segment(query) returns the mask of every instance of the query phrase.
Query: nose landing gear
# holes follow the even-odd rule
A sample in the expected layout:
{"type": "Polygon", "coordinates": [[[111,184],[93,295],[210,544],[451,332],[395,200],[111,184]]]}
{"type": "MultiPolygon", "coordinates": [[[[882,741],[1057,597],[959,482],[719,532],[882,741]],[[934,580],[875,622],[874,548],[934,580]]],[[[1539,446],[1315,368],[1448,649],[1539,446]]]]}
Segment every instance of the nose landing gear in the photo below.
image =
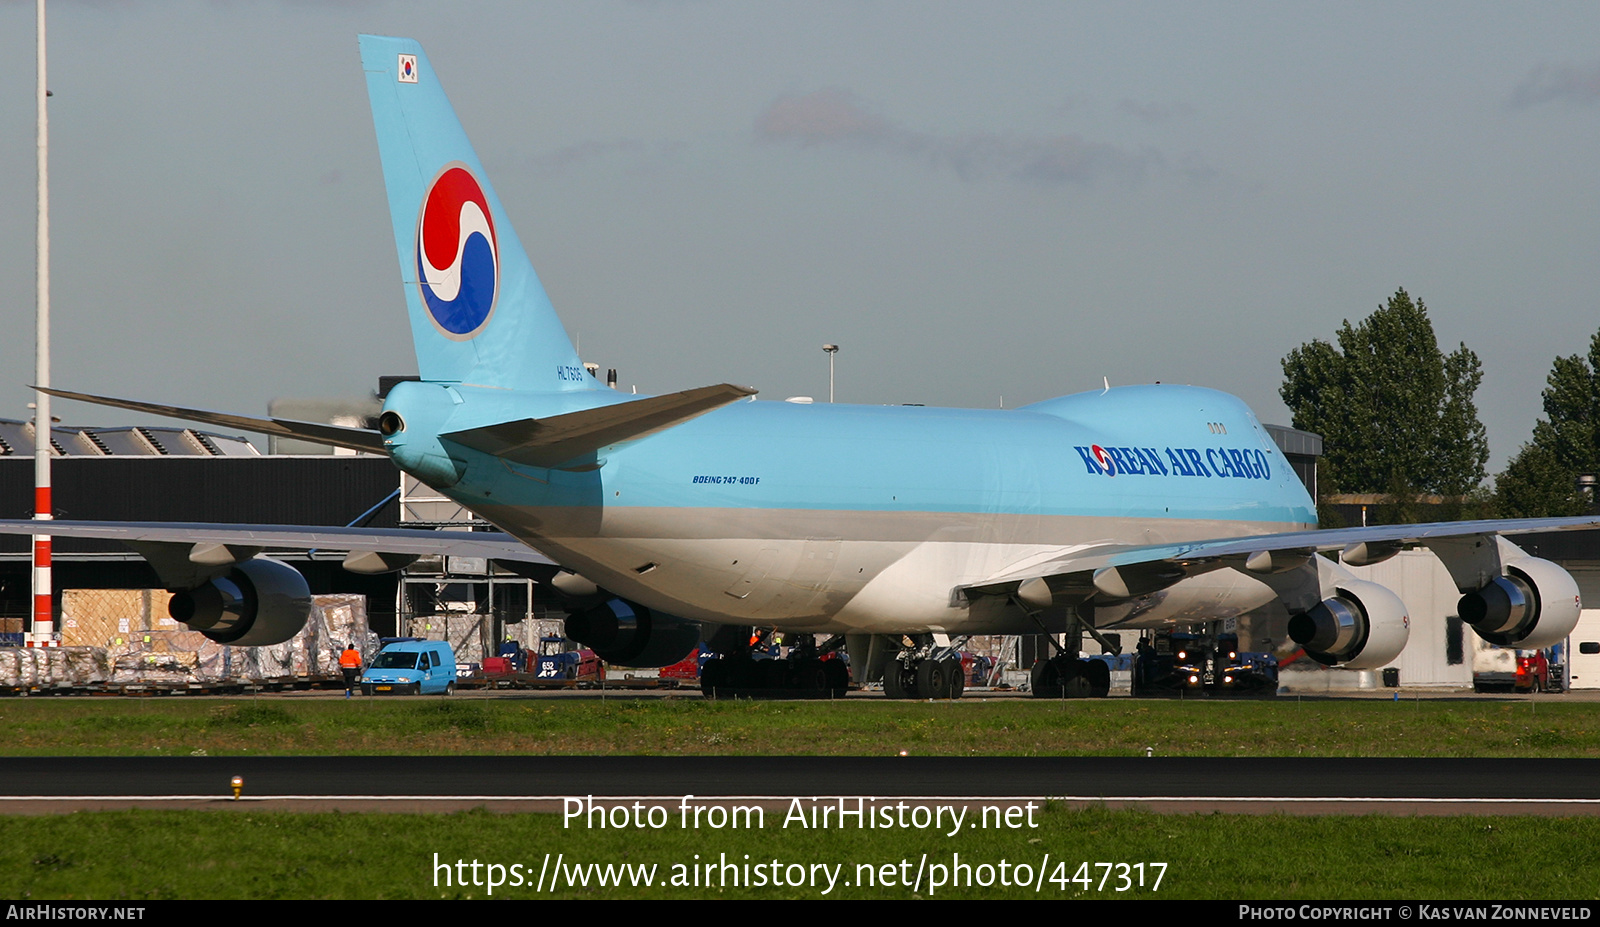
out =
{"type": "Polygon", "coordinates": [[[965,687],[964,671],[959,651],[956,646],[937,646],[930,635],[918,635],[912,641],[912,646],[902,648],[888,657],[883,670],[884,695],[893,699],[956,699],[961,697],[965,687]]]}

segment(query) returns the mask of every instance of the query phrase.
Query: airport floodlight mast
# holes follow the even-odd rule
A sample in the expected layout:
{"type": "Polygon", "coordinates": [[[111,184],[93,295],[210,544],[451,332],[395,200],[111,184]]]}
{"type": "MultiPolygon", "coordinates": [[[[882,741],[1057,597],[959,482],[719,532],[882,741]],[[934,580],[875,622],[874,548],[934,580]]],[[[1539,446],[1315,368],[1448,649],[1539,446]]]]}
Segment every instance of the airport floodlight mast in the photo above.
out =
{"type": "MultiPolygon", "coordinates": [[[[38,202],[36,270],[36,385],[41,388],[49,387],[49,281],[48,128],[47,114],[45,0],[36,0],[37,46],[37,156],[38,202]]],[[[54,632],[53,611],[53,582],[51,568],[51,536],[35,535],[33,540],[33,602],[31,635],[26,639],[29,646],[55,646],[59,644],[54,632]]],[[[51,447],[52,423],[49,394],[38,390],[34,402],[35,460],[35,520],[52,519],[51,484],[51,447]]]]}
{"type": "Polygon", "coordinates": [[[835,402],[834,387],[834,372],[835,356],[839,350],[839,345],[835,344],[823,344],[822,349],[827,353],[829,360],[829,403],[831,404],[835,402]]]}

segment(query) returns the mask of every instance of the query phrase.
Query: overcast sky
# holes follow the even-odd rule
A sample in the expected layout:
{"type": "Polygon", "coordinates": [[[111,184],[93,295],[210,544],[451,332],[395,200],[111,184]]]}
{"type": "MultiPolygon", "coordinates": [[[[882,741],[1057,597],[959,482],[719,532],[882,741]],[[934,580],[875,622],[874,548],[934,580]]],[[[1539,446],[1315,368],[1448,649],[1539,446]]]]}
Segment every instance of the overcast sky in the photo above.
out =
{"type": "MultiPolygon", "coordinates": [[[[54,376],[57,386],[259,414],[271,398],[362,395],[385,373],[415,373],[356,38],[360,31],[412,36],[423,43],[581,354],[651,393],[727,381],[756,386],[765,398],[828,394],[824,342],[836,342],[840,401],[1009,407],[1087,388],[1162,380],[1217,387],[1243,396],[1264,420],[1287,423],[1280,359],[1295,346],[1367,315],[1400,286],[1427,304],[1444,349],[1464,341],[1484,363],[1478,402],[1498,469],[1529,436],[1552,359],[1585,350],[1600,321],[1600,8],[1587,3],[1272,3],[604,2],[215,2],[51,0],[50,17],[54,376]]],[[[0,260],[10,337],[0,342],[0,417],[23,418],[31,396],[34,289],[34,3],[0,0],[0,260]]],[[[121,424],[119,413],[58,402],[68,424],[121,424]]]]}

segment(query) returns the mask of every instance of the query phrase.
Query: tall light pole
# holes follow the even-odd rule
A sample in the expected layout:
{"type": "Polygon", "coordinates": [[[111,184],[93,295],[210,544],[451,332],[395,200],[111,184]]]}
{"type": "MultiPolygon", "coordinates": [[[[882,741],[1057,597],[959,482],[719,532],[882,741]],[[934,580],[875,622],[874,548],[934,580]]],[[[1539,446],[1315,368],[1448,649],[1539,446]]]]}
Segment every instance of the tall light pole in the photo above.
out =
{"type": "Polygon", "coordinates": [[[829,359],[829,400],[830,404],[834,403],[834,359],[840,347],[836,344],[824,344],[822,347],[827,354],[829,359]]]}
{"type": "MultiPolygon", "coordinates": [[[[49,259],[48,144],[45,0],[36,0],[37,66],[37,162],[38,194],[36,274],[36,386],[49,387],[49,259]]],[[[30,646],[55,646],[52,599],[51,538],[47,535],[34,535],[33,540],[33,610],[32,633],[28,640],[30,646]]],[[[49,394],[39,391],[35,399],[35,520],[50,520],[52,516],[50,463],[52,424],[49,394]]]]}

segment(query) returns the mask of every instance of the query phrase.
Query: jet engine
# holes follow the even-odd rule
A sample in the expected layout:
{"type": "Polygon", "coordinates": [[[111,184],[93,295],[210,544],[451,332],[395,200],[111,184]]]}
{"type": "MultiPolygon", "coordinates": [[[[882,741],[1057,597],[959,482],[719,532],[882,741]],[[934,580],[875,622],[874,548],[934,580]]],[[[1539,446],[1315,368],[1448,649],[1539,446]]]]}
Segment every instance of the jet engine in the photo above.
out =
{"type": "Polygon", "coordinates": [[[1511,561],[1505,565],[1506,572],[1479,589],[1465,594],[1459,601],[1458,614],[1482,638],[1492,644],[1531,649],[1547,647],[1567,637],[1576,625],[1581,609],[1578,587],[1572,576],[1556,564],[1542,559],[1528,558],[1511,561]]]}
{"type": "Polygon", "coordinates": [[[650,667],[668,666],[685,658],[700,643],[700,627],[692,622],[657,612],[615,597],[596,606],[572,613],[566,620],[566,636],[589,647],[603,660],[619,666],[650,667]]]}
{"type": "Polygon", "coordinates": [[[1291,638],[1304,647],[1308,656],[1320,663],[1354,669],[1373,669],[1391,662],[1405,646],[1409,633],[1409,618],[1405,604],[1394,592],[1379,584],[1357,580],[1347,580],[1339,584],[1336,594],[1306,612],[1291,617],[1288,630],[1291,638]]]}
{"type": "Polygon", "coordinates": [[[311,610],[310,591],[304,576],[292,567],[277,561],[258,557],[240,562],[225,576],[216,578],[199,587],[175,593],[168,604],[171,617],[218,643],[240,646],[267,646],[289,640],[303,628],[311,610]]]}

